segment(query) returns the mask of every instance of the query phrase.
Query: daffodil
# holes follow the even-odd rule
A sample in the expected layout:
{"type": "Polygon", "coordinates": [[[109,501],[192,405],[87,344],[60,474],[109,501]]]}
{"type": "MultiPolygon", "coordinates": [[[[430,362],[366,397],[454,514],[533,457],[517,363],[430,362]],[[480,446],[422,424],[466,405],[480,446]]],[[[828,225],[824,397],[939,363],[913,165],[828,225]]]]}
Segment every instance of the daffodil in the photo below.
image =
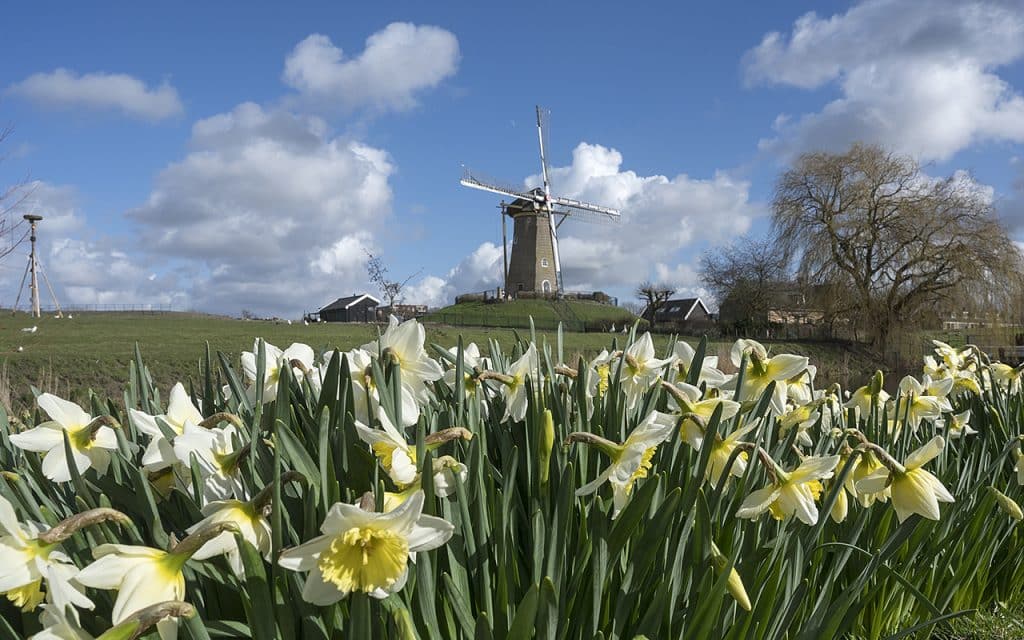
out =
{"type": "Polygon", "coordinates": [[[865,493],[878,493],[888,488],[891,492],[891,501],[900,522],[915,513],[932,520],[938,520],[940,516],[939,502],[955,502],[954,498],[940,481],[933,475],[921,467],[940,454],[945,442],[942,436],[936,436],[927,443],[910,454],[902,465],[892,460],[888,467],[883,467],[857,483],[857,491],[865,493]]]}
{"type": "Polygon", "coordinates": [[[182,434],[175,438],[173,445],[175,455],[185,466],[190,466],[194,454],[203,477],[203,494],[206,501],[223,500],[229,498],[245,498],[245,490],[239,474],[239,461],[245,449],[236,450],[235,443],[239,432],[232,424],[219,428],[205,428],[187,423],[182,434]]]}
{"type": "Polygon", "coordinates": [[[198,424],[203,421],[203,416],[193,403],[183,385],[179,381],[171,390],[166,414],[153,416],[135,409],[129,409],[130,418],[136,429],[150,437],[150,441],[141,459],[144,469],[150,472],[158,471],[176,464],[178,460],[174,453],[172,441],[167,439],[157,423],[158,418],[177,435],[184,433],[185,423],[198,424]]]}
{"type": "Polygon", "coordinates": [[[880,417],[884,407],[890,396],[882,387],[883,383],[882,373],[878,371],[873,377],[870,383],[857,389],[844,406],[856,410],[859,419],[869,419],[873,410],[880,417]]]}
{"type": "Polygon", "coordinates": [[[1009,393],[1018,393],[1021,389],[1021,378],[1024,371],[1024,367],[1015,367],[999,362],[995,362],[990,365],[989,369],[992,379],[998,383],[1009,393]]]}
{"type": "Polygon", "coordinates": [[[727,473],[737,478],[742,477],[747,467],[748,454],[744,451],[740,453],[729,468],[729,461],[736,449],[744,442],[742,438],[756,428],[757,424],[751,424],[735,430],[723,438],[716,434],[715,441],[712,447],[706,471],[706,478],[716,485],[720,482],[721,477],[727,473]]]}
{"type": "Polygon", "coordinates": [[[42,630],[28,638],[28,640],[95,640],[95,637],[81,628],[73,616],[68,616],[63,608],[56,605],[41,605],[42,612],[39,620],[42,630]]]}
{"type": "MultiPolygon", "coordinates": [[[[696,352],[686,341],[677,341],[673,349],[673,368],[676,373],[675,382],[686,382],[691,368],[699,363],[694,362],[696,352]]],[[[709,387],[721,387],[729,378],[718,369],[718,356],[705,356],[699,364],[700,368],[697,384],[704,383],[709,387]]]]}
{"type": "MultiPolygon", "coordinates": [[[[740,339],[735,342],[730,353],[733,364],[739,369],[746,355],[746,362],[742,377],[741,387],[736,389],[737,397],[744,401],[757,400],[772,381],[776,384],[771,401],[771,408],[778,413],[783,413],[785,409],[785,402],[788,392],[787,381],[799,375],[808,365],[808,357],[786,354],[780,354],[769,358],[767,350],[762,344],[754,340],[740,339]]],[[[739,376],[735,376],[729,383],[735,387],[739,376]]]]}
{"type": "Polygon", "coordinates": [[[40,539],[40,535],[47,529],[44,525],[32,522],[21,523],[18,519],[12,504],[0,495],[0,593],[24,611],[31,611],[44,600],[42,586],[46,587],[45,598],[62,610],[69,605],[82,608],[93,609],[93,602],[84,595],[82,588],[76,580],[78,569],[67,555],[59,550],[60,542],[47,542],[40,539]]]}
{"type": "Polygon", "coordinates": [[[755,519],[766,511],[770,511],[773,517],[780,520],[794,514],[803,523],[814,526],[819,516],[816,501],[824,490],[820,480],[831,478],[839,461],[839,455],[831,456],[810,456],[804,459],[797,468],[790,472],[785,472],[779,468],[775,470],[776,479],[771,485],[753,492],[745,499],[737,513],[737,517],[755,519]]]}
{"type": "MultiPolygon", "coordinates": [[[[226,500],[206,503],[201,511],[205,518],[186,530],[190,534],[221,523],[231,523],[248,543],[269,561],[271,550],[271,529],[261,508],[251,502],[243,502],[236,500],[226,500]]],[[[224,531],[200,547],[192,556],[195,560],[203,560],[225,554],[232,571],[241,579],[246,579],[240,552],[235,535],[232,531],[224,531]]]]}
{"type": "Polygon", "coordinates": [[[814,444],[808,432],[811,427],[815,425],[821,416],[819,403],[814,402],[791,408],[779,417],[779,432],[781,437],[785,438],[792,429],[796,428],[795,442],[800,446],[809,447],[814,444]]]}
{"type": "MultiPolygon", "coordinates": [[[[315,356],[312,348],[305,344],[295,343],[283,351],[274,345],[264,342],[264,355],[263,404],[275,401],[282,367],[286,366],[291,367],[293,379],[301,383],[306,372],[313,369],[315,356]]],[[[246,380],[249,384],[248,393],[250,401],[254,401],[256,397],[257,360],[259,353],[260,340],[256,339],[252,352],[243,352],[241,356],[242,369],[246,380]]]]}
{"type": "Polygon", "coordinates": [[[401,488],[409,485],[415,480],[418,473],[415,447],[409,444],[406,439],[395,427],[382,407],[381,407],[378,411],[378,418],[381,423],[381,429],[375,429],[367,426],[357,421],[355,425],[359,438],[368,444],[382,466],[392,480],[401,488]]]}
{"type": "Polygon", "coordinates": [[[663,382],[663,387],[669,391],[669,406],[677,410],[683,415],[683,421],[681,427],[683,439],[694,449],[701,449],[704,435],[704,427],[711,418],[718,406],[722,407],[721,419],[723,422],[736,416],[740,408],[740,404],[724,397],[711,397],[702,399],[702,393],[700,389],[684,382],[679,382],[667,388],[663,382]]]}
{"type": "MultiPolygon", "coordinates": [[[[456,490],[456,482],[465,482],[468,476],[468,467],[451,456],[445,455],[433,459],[433,480],[435,497],[446,498],[454,494],[456,490]]],[[[412,483],[396,492],[385,492],[383,506],[385,511],[391,511],[421,490],[421,477],[420,473],[412,483]]]]}
{"type": "Polygon", "coordinates": [[[518,360],[510,365],[507,375],[508,380],[502,379],[503,384],[502,391],[505,398],[506,406],[505,419],[510,419],[518,422],[524,419],[528,406],[527,381],[531,379],[536,386],[536,377],[539,366],[539,356],[534,344],[530,343],[529,347],[518,360]]]}
{"type": "Polygon", "coordinates": [[[966,436],[975,434],[978,432],[969,425],[971,410],[968,409],[960,413],[951,415],[944,420],[947,435],[950,440],[957,439],[966,436]]]}
{"type": "Polygon", "coordinates": [[[657,447],[669,437],[674,429],[676,420],[673,415],[652,411],[630,434],[622,444],[617,444],[589,433],[578,433],[570,435],[569,441],[582,442],[594,446],[611,458],[611,464],[593,481],[576,490],[577,497],[594,493],[606,482],[611,484],[613,492],[613,517],[617,516],[623,507],[627,504],[636,481],[647,476],[657,447]]]}
{"type": "MultiPolygon", "coordinates": [[[[490,359],[481,356],[478,346],[472,342],[464,346],[462,351],[463,369],[462,389],[471,400],[483,400],[486,394],[487,388],[475,373],[490,369],[490,359]]],[[[454,390],[457,383],[455,379],[457,369],[453,366],[444,372],[444,382],[454,390]]],[[[478,402],[482,415],[487,416],[488,402],[478,402]]],[[[458,357],[458,347],[453,347],[448,350],[453,359],[458,357]]]]}
{"type": "MultiPolygon", "coordinates": [[[[236,529],[235,524],[219,522],[192,533],[168,552],[144,546],[113,544],[102,544],[93,549],[94,561],[78,573],[78,581],[87,587],[118,591],[111,613],[111,619],[114,625],[120,624],[141,610],[161,603],[182,601],[185,594],[185,581],[183,569],[187,561],[203,546],[229,529],[236,529]]],[[[174,640],[177,636],[177,618],[162,618],[156,625],[162,640],[174,640]]]]}
{"type": "Polygon", "coordinates": [[[93,467],[100,476],[105,473],[110,462],[112,451],[117,449],[117,438],[111,427],[101,423],[75,404],[48,393],[43,393],[37,399],[38,406],[52,419],[29,430],[9,436],[11,443],[24,450],[45,453],[42,463],[43,475],[55,482],[67,482],[71,480],[70,464],[81,474],[93,467]],[[72,460],[67,460],[64,443],[65,432],[68,438],[72,460]]]}
{"type": "Polygon", "coordinates": [[[629,408],[634,407],[641,395],[649,389],[660,376],[666,365],[670,363],[672,359],[661,359],[655,358],[655,351],[650,332],[646,332],[624,351],[620,379],[621,387],[626,396],[626,403],[629,408]]]}
{"type": "Polygon", "coordinates": [[[943,411],[952,411],[952,407],[944,397],[926,395],[926,387],[912,376],[905,376],[901,381],[899,386],[900,394],[900,402],[898,419],[902,418],[905,411],[907,425],[916,433],[922,420],[936,421],[941,418],[943,411]]]}
{"type": "Polygon", "coordinates": [[[786,381],[786,386],[788,399],[794,404],[798,406],[806,405],[810,403],[815,399],[815,395],[813,385],[817,370],[816,366],[812,364],[808,364],[805,370],[799,373],[786,381]]]}
{"type": "Polygon", "coordinates": [[[410,560],[415,562],[415,553],[440,547],[451,538],[455,527],[443,519],[422,514],[424,494],[417,492],[392,511],[380,513],[366,511],[354,505],[339,503],[332,506],[321,527],[322,535],[282,552],[277,564],[291,571],[309,571],[302,594],[306,601],[319,606],[328,606],[352,593],[365,593],[376,598],[383,598],[401,589],[406,582],[410,560]]]}
{"type": "Polygon", "coordinates": [[[401,371],[401,380],[403,385],[408,385],[416,396],[425,398],[427,393],[426,384],[441,379],[443,375],[443,370],[440,364],[425,352],[425,330],[417,320],[411,319],[401,323],[392,314],[387,328],[378,340],[364,345],[362,349],[372,354],[376,354],[397,364],[401,371]]]}
{"type": "MultiPolygon", "coordinates": [[[[78,575],[79,582],[87,587],[119,591],[110,616],[115,625],[126,619],[131,613],[148,606],[168,600],[183,600],[185,593],[185,581],[182,570],[188,557],[148,547],[116,544],[101,544],[93,550],[95,561],[84,568],[78,575]]],[[[170,640],[177,637],[177,621],[165,621],[158,626],[162,640],[170,640]]]]}
{"type": "Polygon", "coordinates": [[[875,501],[886,502],[891,494],[890,488],[886,487],[881,491],[870,493],[866,493],[859,489],[858,483],[885,468],[872,450],[866,450],[859,458],[852,472],[848,475],[846,488],[849,492],[856,497],[861,505],[865,508],[870,507],[875,501]]]}

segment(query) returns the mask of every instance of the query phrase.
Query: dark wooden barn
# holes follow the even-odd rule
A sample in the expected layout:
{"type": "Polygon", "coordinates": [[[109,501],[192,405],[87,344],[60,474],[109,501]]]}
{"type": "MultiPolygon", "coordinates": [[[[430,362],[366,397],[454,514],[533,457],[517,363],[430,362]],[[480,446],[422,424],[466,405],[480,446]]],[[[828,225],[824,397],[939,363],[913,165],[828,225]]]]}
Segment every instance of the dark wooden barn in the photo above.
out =
{"type": "Polygon", "coordinates": [[[321,322],[372,322],[377,320],[377,309],[380,304],[379,300],[367,294],[358,294],[338,299],[318,311],[318,315],[321,322]]]}

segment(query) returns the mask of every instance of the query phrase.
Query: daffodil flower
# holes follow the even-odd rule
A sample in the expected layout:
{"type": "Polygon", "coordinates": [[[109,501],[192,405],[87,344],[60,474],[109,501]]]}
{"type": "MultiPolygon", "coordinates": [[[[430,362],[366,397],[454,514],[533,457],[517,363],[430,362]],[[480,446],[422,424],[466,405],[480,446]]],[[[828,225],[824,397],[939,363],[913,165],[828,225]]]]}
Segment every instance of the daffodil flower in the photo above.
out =
{"type": "Polygon", "coordinates": [[[878,371],[873,377],[870,383],[857,389],[844,406],[856,410],[859,419],[869,419],[873,409],[879,417],[881,416],[884,406],[891,396],[882,388],[883,382],[882,372],[878,371]]]}
{"type": "Polygon", "coordinates": [[[740,404],[724,397],[713,397],[702,399],[702,393],[700,389],[684,382],[672,384],[663,381],[662,385],[669,393],[669,407],[678,411],[682,416],[681,435],[685,442],[694,449],[700,449],[703,442],[705,425],[711,418],[718,406],[722,407],[721,419],[723,422],[736,416],[740,408],[740,404]]]}
{"type": "Polygon", "coordinates": [[[381,423],[381,429],[375,429],[367,426],[357,421],[355,425],[359,438],[368,444],[382,466],[392,480],[401,488],[408,486],[415,480],[418,473],[415,446],[409,444],[404,436],[395,427],[382,407],[381,407],[378,411],[378,418],[381,423]]]}
{"type": "MultiPolygon", "coordinates": [[[[288,366],[292,368],[292,374],[294,379],[299,382],[303,380],[306,372],[314,368],[315,354],[310,346],[299,343],[294,343],[283,351],[274,345],[264,342],[264,360],[263,401],[264,405],[276,399],[281,367],[288,366]],[[292,362],[298,362],[301,366],[293,366],[292,362]]],[[[247,391],[250,401],[254,401],[256,397],[257,360],[259,352],[259,338],[254,343],[253,352],[243,352],[241,356],[241,364],[245,378],[250,385],[247,391]]]]}
{"type": "Polygon", "coordinates": [[[861,505],[865,508],[870,507],[875,501],[886,502],[891,494],[890,488],[887,487],[881,491],[872,493],[865,493],[859,489],[858,483],[885,468],[874,453],[869,449],[863,453],[857,461],[857,465],[848,476],[846,488],[849,492],[856,497],[861,505]]]}
{"type": "Polygon", "coordinates": [[[809,525],[816,524],[819,514],[815,501],[819,498],[823,490],[821,480],[831,478],[839,461],[839,455],[831,456],[810,456],[804,459],[796,469],[790,472],[785,472],[780,469],[775,470],[776,480],[769,486],[755,491],[746,498],[737,512],[737,517],[755,519],[766,511],[770,511],[773,517],[780,520],[795,514],[800,521],[809,525]]]}
{"type": "Polygon", "coordinates": [[[187,423],[182,434],[176,438],[173,444],[175,456],[184,465],[189,466],[194,453],[204,479],[203,490],[204,500],[209,501],[223,500],[229,498],[245,498],[245,489],[238,472],[240,457],[246,449],[235,450],[235,441],[238,436],[238,430],[232,424],[221,428],[205,428],[187,423]]]}
{"type": "MultiPolygon", "coordinates": [[[[435,496],[442,498],[447,498],[455,493],[457,479],[464,483],[468,476],[468,467],[451,456],[445,455],[433,459],[433,479],[435,496]]],[[[416,478],[412,483],[396,492],[384,492],[383,509],[390,512],[422,489],[421,482],[421,473],[416,478]]]]}
{"type": "Polygon", "coordinates": [[[638,400],[660,376],[666,365],[670,363],[672,359],[661,359],[655,358],[655,351],[650,332],[646,332],[623,351],[620,381],[621,387],[626,396],[627,407],[631,408],[635,406],[638,400]]]}
{"type": "Polygon", "coordinates": [[[962,437],[976,434],[978,432],[970,426],[969,422],[971,413],[970,408],[960,413],[951,415],[945,420],[946,434],[950,440],[958,439],[962,437]]]}
{"type": "Polygon", "coordinates": [[[536,377],[539,366],[539,356],[534,344],[530,343],[529,347],[518,360],[510,365],[507,375],[508,380],[502,380],[503,384],[502,391],[505,398],[506,406],[505,420],[510,419],[517,422],[522,421],[525,417],[528,406],[527,380],[532,380],[536,386],[536,377]]]}
{"type": "Polygon", "coordinates": [[[321,527],[322,535],[282,552],[277,564],[291,571],[309,571],[302,594],[303,598],[314,605],[325,606],[335,603],[351,593],[365,593],[376,598],[383,598],[401,589],[407,580],[410,560],[415,561],[416,552],[434,549],[446,543],[454,533],[454,527],[443,519],[422,514],[424,494],[417,492],[392,511],[381,513],[365,511],[357,506],[341,503],[332,506],[321,527]]]}
{"type": "Polygon", "coordinates": [[[0,593],[24,611],[31,611],[44,600],[42,588],[45,584],[46,590],[45,597],[58,608],[62,610],[69,605],[89,609],[93,609],[93,602],[84,595],[82,587],[76,580],[78,569],[67,555],[58,549],[60,542],[40,540],[40,535],[48,528],[44,525],[32,522],[20,523],[12,504],[0,495],[0,593]]]}
{"type": "Polygon", "coordinates": [[[926,387],[912,376],[905,376],[901,381],[899,386],[900,392],[899,418],[906,412],[906,420],[913,432],[917,432],[923,420],[935,421],[941,418],[943,411],[952,411],[952,407],[944,397],[926,395],[926,387]]]}
{"type": "MultiPolygon", "coordinates": [[[[788,392],[787,381],[795,377],[808,367],[808,357],[787,354],[780,354],[769,358],[767,350],[762,344],[754,340],[740,339],[735,342],[730,353],[732,362],[737,368],[741,366],[745,354],[746,363],[742,378],[741,388],[736,389],[737,397],[743,400],[757,400],[773,380],[776,384],[771,401],[771,408],[781,415],[785,409],[785,402],[788,392]]],[[[738,375],[730,381],[733,386],[737,385],[738,375]]]]}
{"type": "Polygon", "coordinates": [[[1024,368],[1011,366],[1000,362],[990,364],[989,371],[993,380],[1000,384],[1007,392],[1012,394],[1019,393],[1021,389],[1021,379],[1024,368]]]}
{"type": "MultiPolygon", "coordinates": [[[[234,526],[229,523],[220,522],[191,534],[169,551],[165,551],[144,546],[113,544],[103,544],[93,549],[94,561],[78,573],[78,581],[87,587],[118,591],[111,613],[112,621],[116,626],[141,610],[168,601],[182,601],[185,594],[185,581],[183,570],[186,563],[200,548],[234,526]]],[[[177,636],[177,618],[165,618],[156,623],[161,640],[174,640],[177,636]]]]}
{"type": "MultiPolygon", "coordinates": [[[[205,518],[185,531],[190,534],[223,523],[231,523],[248,543],[254,546],[265,559],[270,560],[271,546],[271,529],[261,507],[251,502],[243,502],[236,500],[225,500],[206,503],[201,511],[205,518]]],[[[197,560],[203,560],[220,555],[226,555],[229,565],[236,576],[244,580],[245,574],[240,551],[234,533],[230,531],[224,531],[200,547],[191,557],[197,560]]]]}
{"type": "Polygon", "coordinates": [[[915,513],[932,520],[938,520],[940,516],[939,502],[955,502],[954,498],[940,481],[933,475],[921,467],[940,454],[944,446],[944,439],[940,436],[936,436],[927,443],[910,454],[902,465],[892,460],[888,467],[883,467],[857,483],[857,491],[864,493],[878,493],[888,488],[891,492],[891,501],[900,522],[915,513]]]}
{"type": "Polygon", "coordinates": [[[814,446],[808,431],[818,420],[820,416],[820,403],[813,402],[808,404],[791,408],[779,417],[779,432],[781,437],[785,438],[794,427],[797,431],[795,441],[798,445],[806,447],[814,446]]]}
{"type": "Polygon", "coordinates": [[[379,354],[397,364],[401,371],[401,380],[403,385],[408,385],[416,396],[425,398],[427,394],[426,384],[441,379],[443,375],[443,370],[440,364],[425,352],[425,330],[417,320],[411,319],[401,323],[392,314],[387,328],[378,340],[364,345],[362,349],[372,354],[379,354]]]}
{"type": "Polygon", "coordinates": [[[813,383],[816,376],[817,367],[812,364],[808,364],[805,370],[786,381],[786,386],[788,399],[795,405],[800,406],[810,404],[815,398],[815,393],[813,387],[813,383]]]}
{"type": "Polygon", "coordinates": [[[178,460],[174,453],[172,441],[167,439],[157,423],[157,419],[161,420],[177,435],[184,433],[185,423],[198,424],[203,421],[203,416],[195,406],[183,385],[179,381],[171,390],[166,414],[153,416],[135,409],[129,409],[130,418],[136,429],[150,437],[150,441],[141,459],[144,470],[154,472],[177,464],[178,460]]]}
{"type": "Polygon", "coordinates": [[[577,497],[594,493],[606,482],[611,484],[613,492],[613,517],[616,517],[623,507],[627,504],[636,481],[646,477],[652,465],[652,459],[657,447],[669,437],[674,429],[676,420],[673,415],[652,411],[630,434],[622,444],[617,444],[588,433],[580,433],[570,434],[569,442],[582,442],[596,447],[611,459],[611,464],[593,481],[576,490],[577,497]]]}
{"type": "Polygon", "coordinates": [[[70,464],[74,465],[79,474],[93,467],[99,475],[104,475],[109,465],[112,451],[117,449],[117,440],[114,431],[108,426],[101,424],[77,405],[45,392],[37,398],[38,405],[52,419],[29,430],[9,436],[11,443],[24,450],[45,453],[42,463],[43,475],[55,482],[67,482],[71,480],[70,464]],[[64,433],[68,436],[72,459],[67,459],[64,444],[64,433]]]}
{"type": "MultiPolygon", "coordinates": [[[[697,363],[693,362],[696,355],[695,349],[684,341],[677,341],[673,349],[673,368],[676,372],[675,382],[686,382],[690,369],[697,363]]],[[[697,382],[698,386],[702,381],[709,387],[721,387],[729,378],[718,369],[718,356],[705,356],[700,364],[700,372],[697,382]]]]}

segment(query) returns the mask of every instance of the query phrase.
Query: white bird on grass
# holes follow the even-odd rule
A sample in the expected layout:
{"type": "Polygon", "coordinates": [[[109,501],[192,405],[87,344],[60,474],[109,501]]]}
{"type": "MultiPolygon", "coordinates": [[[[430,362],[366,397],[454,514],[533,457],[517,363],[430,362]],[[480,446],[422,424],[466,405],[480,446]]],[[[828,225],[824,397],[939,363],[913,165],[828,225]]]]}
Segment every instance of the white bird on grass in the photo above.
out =
{"type": "Polygon", "coordinates": [[[22,328],[21,331],[27,333],[36,333],[37,329],[37,326],[31,326],[33,327],[26,328],[22,328]]]}

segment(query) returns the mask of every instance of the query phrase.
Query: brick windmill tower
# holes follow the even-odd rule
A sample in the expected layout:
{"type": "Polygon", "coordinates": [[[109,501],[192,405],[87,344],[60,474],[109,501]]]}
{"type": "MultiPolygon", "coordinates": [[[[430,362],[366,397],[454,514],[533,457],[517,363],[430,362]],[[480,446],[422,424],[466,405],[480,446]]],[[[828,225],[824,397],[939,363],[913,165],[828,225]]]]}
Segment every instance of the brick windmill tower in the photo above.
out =
{"type": "Polygon", "coordinates": [[[618,210],[567,198],[551,196],[548,164],[546,158],[545,122],[542,109],[538,106],[536,112],[543,186],[529,190],[507,187],[465,169],[460,183],[464,186],[514,198],[513,202],[501,204],[505,281],[505,291],[513,297],[523,292],[557,295],[563,292],[557,230],[566,219],[571,218],[591,222],[618,222],[621,216],[618,210]],[[507,249],[506,217],[513,219],[513,244],[510,258],[507,249]]]}

